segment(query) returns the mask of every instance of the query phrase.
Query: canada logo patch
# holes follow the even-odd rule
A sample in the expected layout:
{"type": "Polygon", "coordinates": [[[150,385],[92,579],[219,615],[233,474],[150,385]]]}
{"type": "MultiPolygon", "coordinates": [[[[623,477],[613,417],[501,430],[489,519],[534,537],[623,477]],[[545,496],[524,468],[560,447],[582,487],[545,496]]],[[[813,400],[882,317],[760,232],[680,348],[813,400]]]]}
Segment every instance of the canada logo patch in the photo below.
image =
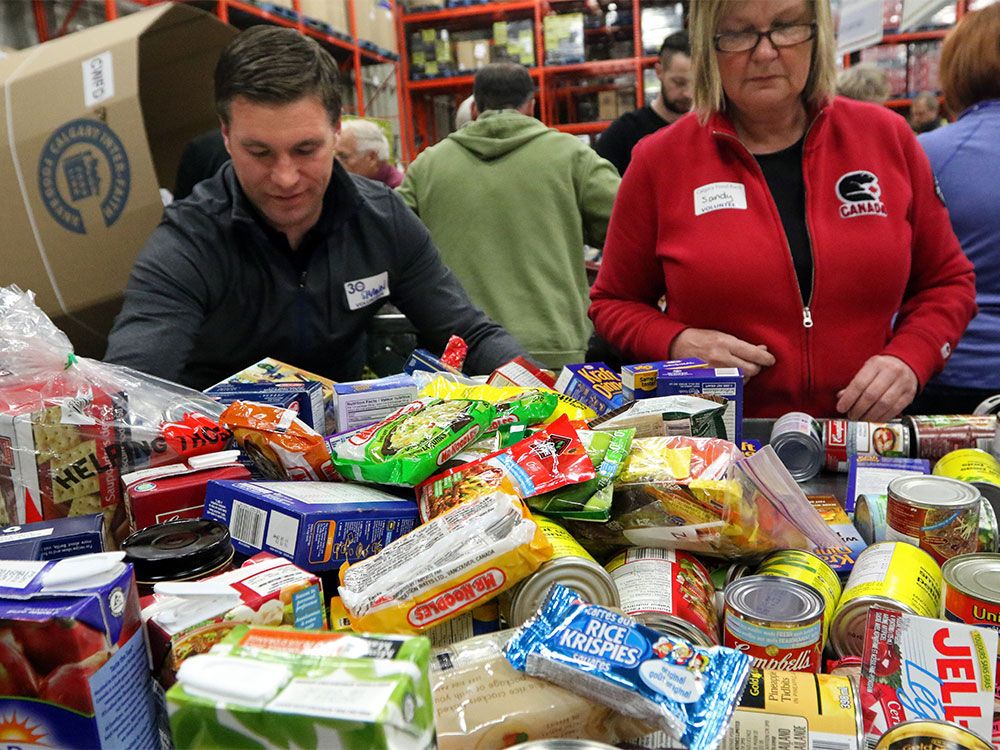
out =
{"type": "Polygon", "coordinates": [[[887,216],[887,212],[884,204],[881,200],[881,187],[877,176],[869,171],[860,170],[850,172],[841,176],[837,182],[836,189],[837,196],[841,203],[839,210],[840,217],[845,219],[863,216],[887,216]]]}

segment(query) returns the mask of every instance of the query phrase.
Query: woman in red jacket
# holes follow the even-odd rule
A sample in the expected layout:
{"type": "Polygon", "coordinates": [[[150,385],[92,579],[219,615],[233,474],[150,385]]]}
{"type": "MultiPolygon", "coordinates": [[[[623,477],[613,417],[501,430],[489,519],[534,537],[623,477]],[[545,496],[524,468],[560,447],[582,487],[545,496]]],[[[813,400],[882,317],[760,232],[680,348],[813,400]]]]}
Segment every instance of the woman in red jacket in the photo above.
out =
{"type": "Polygon", "coordinates": [[[911,402],[921,385],[941,369],[975,311],[974,275],[954,236],[927,160],[904,119],[883,107],[834,97],[834,42],[828,0],[700,0],[690,6],[695,111],[639,143],[619,191],[589,311],[598,333],[634,362],[698,356],[717,366],[740,366],[747,377],[745,415],[774,417],[791,410],[874,421],[895,417],[911,402]]]}

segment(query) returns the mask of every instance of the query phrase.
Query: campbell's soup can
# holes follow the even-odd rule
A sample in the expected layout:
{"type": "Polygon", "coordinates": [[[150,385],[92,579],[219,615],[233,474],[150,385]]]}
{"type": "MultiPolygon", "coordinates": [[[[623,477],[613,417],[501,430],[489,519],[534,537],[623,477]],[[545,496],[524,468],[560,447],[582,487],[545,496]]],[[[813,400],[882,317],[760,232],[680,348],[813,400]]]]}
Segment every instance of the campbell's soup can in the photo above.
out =
{"type": "Polygon", "coordinates": [[[872,545],[860,554],[846,584],[836,613],[831,621],[830,644],[835,654],[840,658],[848,656],[862,656],[868,612],[872,606],[932,618],[937,617],[940,606],[942,580],[940,567],[927,552],[910,544],[899,542],[885,542],[872,545]]]}
{"type": "Polygon", "coordinates": [[[753,665],[760,669],[807,672],[820,672],[823,644],[823,623],[825,604],[822,596],[813,588],[796,580],[765,575],[743,577],[728,586],[725,593],[726,601],[723,628],[723,645],[746,653],[753,658],[753,665]]]}
{"type": "Polygon", "coordinates": [[[880,737],[874,746],[874,750],[993,750],[993,745],[975,733],[959,725],[941,721],[920,719],[900,723],[891,728],[880,737]]]}
{"type": "Polygon", "coordinates": [[[766,558],[758,569],[757,574],[783,577],[799,581],[809,586],[822,596],[825,604],[823,622],[823,644],[825,645],[828,636],[829,622],[836,610],[842,591],[842,585],[836,572],[824,561],[812,553],[798,550],[782,550],[774,553],[766,558]]]}
{"type": "Polygon", "coordinates": [[[606,567],[617,590],[621,609],[641,623],[664,634],[683,638],[699,645],[710,646],[719,644],[719,623],[715,603],[715,589],[708,572],[701,562],[686,552],[637,547],[625,550],[610,561],[606,567]]]}
{"type": "Polygon", "coordinates": [[[901,422],[876,423],[864,422],[855,422],[842,419],[830,419],[825,423],[824,432],[825,456],[825,466],[828,471],[847,472],[851,455],[871,455],[887,457],[909,457],[911,453],[911,441],[910,430],[901,422]]]}
{"type": "Polygon", "coordinates": [[[929,475],[895,477],[888,485],[886,516],[886,541],[906,542],[925,550],[940,564],[954,556],[976,551],[978,544],[979,517],[982,497],[978,490],[970,484],[945,477],[929,475]]]}
{"type": "Polygon", "coordinates": [[[530,576],[499,596],[500,613],[509,627],[517,627],[536,614],[553,583],[560,583],[573,589],[588,603],[615,608],[619,605],[617,590],[610,576],[565,528],[550,519],[536,513],[532,517],[552,547],[553,555],[530,576]]]}
{"type": "MultiPolygon", "coordinates": [[[[975,553],[955,557],[947,561],[942,568],[943,590],[940,614],[942,619],[978,626],[991,628],[1000,632],[1000,554],[975,553]]],[[[1000,685],[996,685],[996,701],[1000,705],[1000,685]]]]}
{"type": "Polygon", "coordinates": [[[925,458],[933,462],[958,449],[973,448],[989,449],[997,429],[997,416],[992,414],[984,415],[917,415],[905,417],[905,421],[912,434],[915,457],[925,458]]]}

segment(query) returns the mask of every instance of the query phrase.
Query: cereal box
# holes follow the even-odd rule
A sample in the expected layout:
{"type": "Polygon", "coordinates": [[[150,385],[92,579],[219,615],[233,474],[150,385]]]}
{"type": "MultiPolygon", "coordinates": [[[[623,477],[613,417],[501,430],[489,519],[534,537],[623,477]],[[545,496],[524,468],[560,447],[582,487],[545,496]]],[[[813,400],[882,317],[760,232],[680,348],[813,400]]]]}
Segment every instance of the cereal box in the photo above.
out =
{"type": "Polygon", "coordinates": [[[591,408],[599,416],[622,406],[623,402],[621,377],[602,362],[568,365],[563,368],[554,388],[591,408]]]}

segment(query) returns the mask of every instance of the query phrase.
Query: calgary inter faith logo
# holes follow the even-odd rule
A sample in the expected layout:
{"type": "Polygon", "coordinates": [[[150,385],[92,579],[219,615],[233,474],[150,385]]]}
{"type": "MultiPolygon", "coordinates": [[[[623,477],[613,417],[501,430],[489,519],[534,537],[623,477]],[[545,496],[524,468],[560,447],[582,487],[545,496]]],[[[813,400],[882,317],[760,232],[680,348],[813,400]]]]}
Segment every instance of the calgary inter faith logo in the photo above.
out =
{"type": "Polygon", "coordinates": [[[881,200],[881,188],[877,176],[869,171],[853,171],[845,174],[839,178],[836,187],[837,195],[842,204],[839,210],[841,218],[852,218],[862,216],[887,216],[887,212],[884,204],[881,200]]]}
{"type": "Polygon", "coordinates": [[[114,131],[101,121],[88,119],[77,119],[64,124],[53,133],[43,147],[39,161],[38,172],[39,188],[46,207],[54,219],[68,231],[85,234],[99,222],[110,228],[122,215],[130,192],[131,177],[128,155],[122,142],[114,131]]]}

